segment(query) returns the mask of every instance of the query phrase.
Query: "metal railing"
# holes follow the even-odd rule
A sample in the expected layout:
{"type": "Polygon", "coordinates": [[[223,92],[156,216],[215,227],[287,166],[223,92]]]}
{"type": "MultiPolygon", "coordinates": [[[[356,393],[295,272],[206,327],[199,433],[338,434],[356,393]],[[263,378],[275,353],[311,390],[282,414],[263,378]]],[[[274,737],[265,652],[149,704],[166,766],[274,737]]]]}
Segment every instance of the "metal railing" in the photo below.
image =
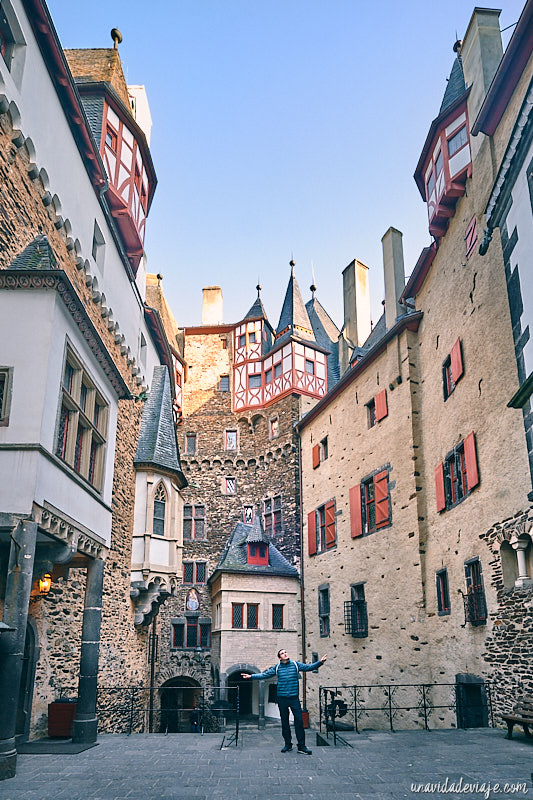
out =
{"type": "MultiPolygon", "coordinates": [[[[239,687],[196,687],[188,685],[150,687],[140,686],[121,687],[113,686],[99,686],[97,694],[98,733],[126,734],[145,733],[199,733],[224,733],[221,748],[233,744],[238,745],[240,724],[240,708],[239,687]]],[[[75,698],[78,690],[61,689],[60,700],[66,697],[75,698]]]]}
{"type": "Polygon", "coordinates": [[[342,734],[347,731],[361,732],[364,728],[383,729],[384,725],[392,731],[398,730],[443,728],[494,727],[491,683],[459,683],[384,684],[320,687],[319,694],[320,731],[325,732],[328,739],[331,733],[335,744],[349,744],[342,734]]]}

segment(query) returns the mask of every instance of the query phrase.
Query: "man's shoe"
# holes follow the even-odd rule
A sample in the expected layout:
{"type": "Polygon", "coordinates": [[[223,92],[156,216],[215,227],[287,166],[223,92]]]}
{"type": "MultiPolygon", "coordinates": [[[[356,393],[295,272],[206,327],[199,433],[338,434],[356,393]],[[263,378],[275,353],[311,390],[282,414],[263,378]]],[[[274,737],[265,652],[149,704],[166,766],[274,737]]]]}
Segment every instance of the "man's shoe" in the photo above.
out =
{"type": "Polygon", "coordinates": [[[298,748],[298,752],[299,754],[312,755],[312,751],[308,748],[305,746],[298,748]]]}
{"type": "Polygon", "coordinates": [[[282,753],[284,753],[292,751],[292,745],[285,745],[281,750],[282,753]]]}

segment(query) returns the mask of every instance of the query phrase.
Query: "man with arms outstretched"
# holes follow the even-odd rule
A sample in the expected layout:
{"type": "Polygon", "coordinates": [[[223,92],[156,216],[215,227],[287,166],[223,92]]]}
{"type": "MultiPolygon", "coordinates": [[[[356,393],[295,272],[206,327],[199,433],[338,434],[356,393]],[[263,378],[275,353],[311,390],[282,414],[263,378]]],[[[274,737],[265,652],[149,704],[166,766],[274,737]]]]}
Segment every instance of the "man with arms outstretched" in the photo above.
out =
{"type": "Polygon", "coordinates": [[[277,701],[281,717],[282,733],[285,743],[281,753],[291,752],[292,746],[291,731],[289,721],[289,709],[292,709],[298,752],[310,756],[313,752],[305,746],[305,734],[302,719],[302,710],[299,698],[299,687],[298,683],[299,673],[317,669],[323,665],[327,658],[326,654],[319,660],[309,665],[290,659],[286,651],[282,648],[278,653],[279,663],[260,673],[256,674],[242,673],[243,679],[260,680],[277,676],[277,701]]]}

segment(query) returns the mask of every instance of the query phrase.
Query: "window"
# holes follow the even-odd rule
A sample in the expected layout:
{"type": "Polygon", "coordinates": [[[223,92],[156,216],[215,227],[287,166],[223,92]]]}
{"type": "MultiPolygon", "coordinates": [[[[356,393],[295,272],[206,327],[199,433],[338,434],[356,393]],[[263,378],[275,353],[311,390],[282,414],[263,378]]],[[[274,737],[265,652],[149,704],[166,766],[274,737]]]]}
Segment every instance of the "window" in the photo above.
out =
{"type": "Polygon", "coordinates": [[[92,250],[92,257],[100,269],[100,271],[103,271],[105,254],[105,241],[102,233],[96,221],[94,223],[92,250]]]}
{"type": "Polygon", "coordinates": [[[159,483],[156,491],[154,497],[153,526],[153,531],[154,535],[165,536],[165,519],[166,497],[166,492],[162,483],[159,483]]]}
{"type": "Polygon", "coordinates": [[[241,334],[239,337],[239,347],[245,347],[246,345],[246,334],[241,334]]]}
{"type": "Polygon", "coordinates": [[[443,168],[443,158],[442,151],[440,151],[435,161],[435,173],[437,177],[438,178],[443,168]]]}
{"type": "Polygon", "coordinates": [[[117,134],[108,124],[106,130],[105,142],[106,146],[112,150],[116,155],[117,151],[117,145],[118,139],[117,134]]]}
{"type": "Polygon", "coordinates": [[[459,337],[454,344],[449,354],[444,361],[442,367],[443,392],[444,402],[451,395],[464,372],[462,352],[462,345],[459,337]]]}
{"type": "Polygon", "coordinates": [[[243,629],[243,613],[244,603],[232,603],[232,628],[243,629]]]}
{"type": "Polygon", "coordinates": [[[224,490],[226,495],[234,495],[236,492],[236,479],[233,477],[229,477],[224,479],[224,490]]]}
{"type": "Polygon", "coordinates": [[[452,135],[448,141],[448,153],[450,158],[460,149],[468,142],[468,138],[467,133],[466,126],[463,126],[459,131],[452,135]]]}
{"type": "Polygon", "coordinates": [[[247,629],[258,629],[258,614],[259,604],[252,604],[248,603],[247,606],[247,629]]]}
{"type": "Polygon", "coordinates": [[[477,557],[465,563],[465,572],[466,592],[463,596],[465,612],[465,621],[475,626],[486,624],[487,616],[487,611],[482,574],[481,563],[477,557]]]}
{"type": "Polygon", "coordinates": [[[176,649],[181,648],[209,649],[211,642],[211,624],[208,618],[202,618],[195,615],[193,615],[172,623],[172,648],[176,649]]]}
{"type": "Polygon", "coordinates": [[[277,495],[272,498],[268,498],[264,500],[264,525],[266,536],[279,535],[282,531],[282,499],[281,495],[277,495]]]}
{"type": "Polygon", "coordinates": [[[248,340],[250,344],[256,342],[256,333],[253,331],[248,333],[248,340]]]}
{"type": "Polygon", "coordinates": [[[243,507],[243,519],[244,523],[249,525],[253,524],[254,516],[254,509],[252,505],[247,505],[243,507]]]}
{"type": "Polygon", "coordinates": [[[219,381],[219,390],[224,392],[228,392],[230,388],[229,375],[221,375],[219,381]]]}
{"type": "Polygon", "coordinates": [[[309,555],[313,555],[331,549],[336,546],[336,507],[334,498],[324,505],[311,512],[308,516],[308,535],[309,555]]]}
{"type": "Polygon", "coordinates": [[[352,538],[372,533],[391,524],[391,499],[389,495],[388,473],[390,469],[386,468],[364,480],[358,485],[351,488],[349,492],[350,516],[350,528],[352,538]]]}
{"type": "Polygon", "coordinates": [[[444,568],[436,572],[436,585],[437,601],[438,615],[441,616],[450,614],[451,609],[447,569],[444,568]]]}
{"type": "Polygon", "coordinates": [[[205,584],[207,575],[207,566],[206,562],[191,562],[183,562],[183,584],[205,584]]]}
{"type": "Polygon", "coordinates": [[[185,451],[186,455],[194,455],[196,452],[197,438],[196,434],[192,433],[185,435],[185,451]]]}
{"type": "Polygon", "coordinates": [[[315,364],[313,360],[309,359],[305,359],[305,369],[306,373],[313,375],[315,374],[315,364]]]}
{"type": "Polygon", "coordinates": [[[0,53],[9,70],[11,67],[11,63],[14,55],[15,47],[15,39],[13,35],[12,29],[7,18],[5,10],[0,3],[0,53]]]}
{"type": "Polygon", "coordinates": [[[279,378],[282,374],[282,365],[281,361],[276,364],[274,364],[274,378],[279,378]]]}
{"type": "Polygon", "coordinates": [[[221,345],[222,349],[226,350],[228,346],[228,342],[227,338],[223,338],[222,340],[221,338],[221,345]]]}
{"type": "Polygon", "coordinates": [[[205,505],[184,505],[183,528],[183,540],[201,540],[206,538],[205,519],[205,505]]]}
{"type": "Polygon", "coordinates": [[[283,629],[284,625],[284,606],[281,604],[273,604],[272,609],[272,630],[279,630],[283,629]]]}
{"type": "Polygon", "coordinates": [[[329,586],[324,587],[320,587],[318,591],[318,603],[319,625],[320,637],[328,637],[330,633],[330,595],[329,586]]]}
{"type": "Polygon", "coordinates": [[[313,447],[312,454],[312,464],[314,470],[320,465],[320,463],[328,458],[328,438],[326,437],[313,447]]]}
{"type": "Polygon", "coordinates": [[[183,562],[183,584],[193,584],[194,578],[194,562],[183,562]]]}
{"type": "Polygon", "coordinates": [[[265,383],[269,385],[272,381],[273,377],[273,372],[272,368],[270,368],[266,370],[265,375],[265,383]]]}
{"type": "Polygon", "coordinates": [[[63,460],[99,491],[103,482],[104,461],[108,408],[106,403],[72,351],[68,349],[63,373],[62,392],[55,451],[57,456],[63,460]]]}
{"type": "Polygon", "coordinates": [[[269,420],[269,438],[272,439],[279,437],[279,417],[274,417],[269,420]]]}
{"type": "Polygon", "coordinates": [[[351,599],[344,604],[345,628],[345,632],[355,638],[364,638],[368,636],[368,624],[367,605],[365,599],[364,583],[351,586],[351,599]]]}
{"type": "Polygon", "coordinates": [[[388,415],[387,396],[385,388],[367,403],[368,427],[370,428],[374,426],[388,415]]]}
{"type": "Polygon", "coordinates": [[[434,175],[433,170],[432,170],[427,183],[427,201],[430,198],[435,188],[435,179],[434,175]]]}
{"type": "Polygon", "coordinates": [[[196,562],[196,584],[205,584],[207,575],[207,564],[204,562],[196,562]]]}
{"type": "Polygon", "coordinates": [[[237,450],[237,430],[225,430],[225,450],[237,450]]]}
{"type": "Polygon", "coordinates": [[[253,388],[261,388],[261,373],[256,373],[254,374],[248,374],[248,388],[252,389],[253,388]]]}
{"type": "Polygon", "coordinates": [[[13,369],[6,367],[0,367],[0,426],[7,426],[9,420],[9,416],[11,400],[12,379],[13,369]]]}
{"type": "Polygon", "coordinates": [[[438,512],[449,510],[467,497],[470,493],[480,482],[477,461],[477,452],[475,434],[472,432],[449,453],[442,464],[435,469],[435,477],[437,508],[438,512]]]}
{"type": "Polygon", "coordinates": [[[261,542],[248,542],[247,559],[247,563],[252,564],[268,566],[268,544],[261,542]]]}

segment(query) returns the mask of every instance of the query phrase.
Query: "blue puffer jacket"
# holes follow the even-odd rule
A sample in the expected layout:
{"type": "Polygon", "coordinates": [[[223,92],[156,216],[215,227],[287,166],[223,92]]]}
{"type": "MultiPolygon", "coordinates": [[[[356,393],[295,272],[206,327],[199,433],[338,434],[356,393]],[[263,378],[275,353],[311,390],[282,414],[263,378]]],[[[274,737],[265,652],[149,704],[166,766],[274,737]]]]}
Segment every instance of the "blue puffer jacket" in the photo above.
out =
{"type": "Polygon", "coordinates": [[[277,675],[278,680],[277,685],[277,694],[284,697],[297,696],[299,688],[298,683],[299,672],[305,672],[316,669],[322,666],[322,662],[320,660],[311,664],[305,664],[291,659],[285,663],[280,661],[278,665],[273,666],[261,673],[251,675],[251,680],[259,680],[269,678],[277,675]]]}

